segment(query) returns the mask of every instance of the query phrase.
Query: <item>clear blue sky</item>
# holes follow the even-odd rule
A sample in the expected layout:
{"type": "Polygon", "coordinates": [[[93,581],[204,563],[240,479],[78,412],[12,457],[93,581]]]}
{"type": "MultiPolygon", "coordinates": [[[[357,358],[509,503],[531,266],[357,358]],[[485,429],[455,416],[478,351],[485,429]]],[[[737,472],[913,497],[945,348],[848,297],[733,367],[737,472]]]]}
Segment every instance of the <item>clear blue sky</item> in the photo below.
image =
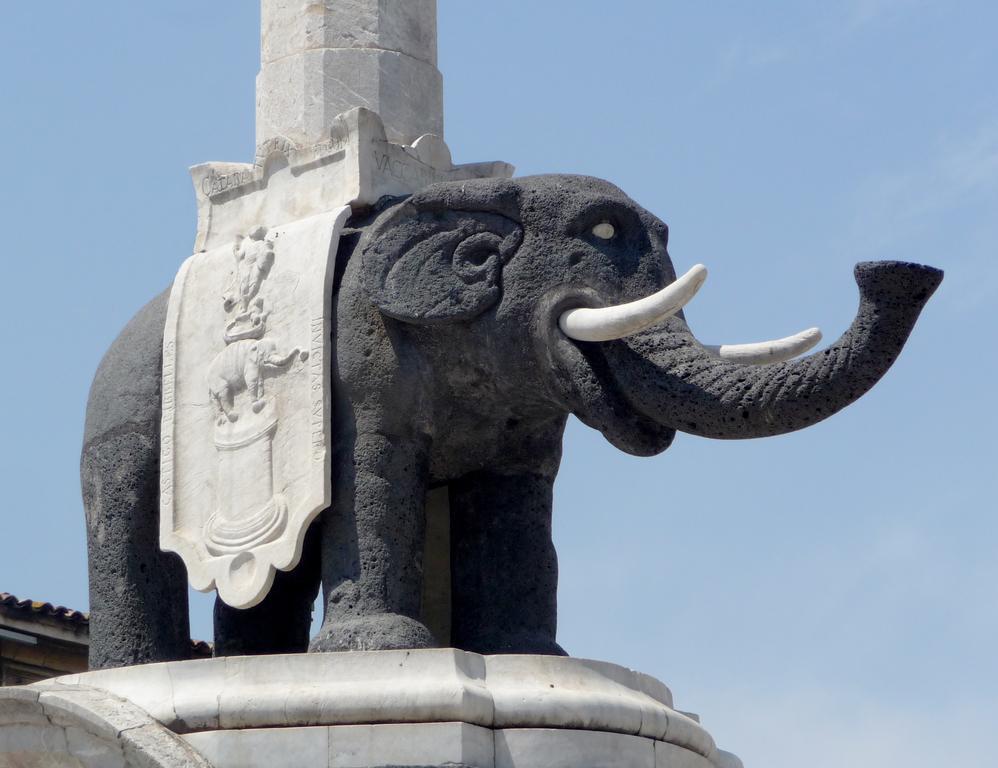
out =
{"type": "MultiPolygon", "coordinates": [[[[704,342],[735,342],[780,336],[816,324],[832,339],[847,326],[857,303],[851,267],[861,259],[899,258],[938,265],[948,273],[904,353],[884,381],[853,407],[811,430],[765,441],[721,443],[681,435],[666,454],[649,460],[624,456],[577,422],[568,431],[554,522],[561,561],[561,641],[573,654],[623,663],[658,676],[673,688],[679,707],[699,712],[720,743],[756,768],[993,766],[998,747],[998,466],[996,397],[998,313],[998,4],[981,0],[849,0],[699,3],[650,0],[494,3],[440,0],[440,67],[445,76],[447,137],[457,161],[507,160],[523,173],[578,172],[609,178],[671,225],[671,253],[679,271],[703,261],[712,275],[686,314],[704,342]]],[[[3,245],[0,480],[0,591],[86,608],[84,526],[78,486],[78,455],[88,384],[104,350],[135,310],[167,285],[192,246],[196,211],[186,167],[205,160],[249,161],[253,156],[254,77],[258,67],[258,17],[253,0],[64,1],[4,3],[0,48],[3,245]]],[[[209,636],[208,600],[196,600],[195,635],[209,636]]]]}

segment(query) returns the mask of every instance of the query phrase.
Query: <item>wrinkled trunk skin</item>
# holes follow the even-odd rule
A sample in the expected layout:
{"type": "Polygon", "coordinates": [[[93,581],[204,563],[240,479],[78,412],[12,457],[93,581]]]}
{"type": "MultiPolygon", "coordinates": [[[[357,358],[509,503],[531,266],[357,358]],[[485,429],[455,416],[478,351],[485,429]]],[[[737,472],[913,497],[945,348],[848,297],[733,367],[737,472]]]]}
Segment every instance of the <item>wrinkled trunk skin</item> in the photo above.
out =
{"type": "Polygon", "coordinates": [[[869,262],[856,265],[855,274],[861,298],[859,309],[851,326],[831,347],[801,359],[769,365],[755,366],[725,362],[711,355],[696,341],[683,319],[674,316],[667,323],[624,340],[600,345],[622,393],[636,408],[655,421],[687,433],[724,440],[771,436],[798,430],[831,416],[863,395],[886,373],[905,343],[923,307],[943,278],[940,269],[900,262],[869,262]]]}

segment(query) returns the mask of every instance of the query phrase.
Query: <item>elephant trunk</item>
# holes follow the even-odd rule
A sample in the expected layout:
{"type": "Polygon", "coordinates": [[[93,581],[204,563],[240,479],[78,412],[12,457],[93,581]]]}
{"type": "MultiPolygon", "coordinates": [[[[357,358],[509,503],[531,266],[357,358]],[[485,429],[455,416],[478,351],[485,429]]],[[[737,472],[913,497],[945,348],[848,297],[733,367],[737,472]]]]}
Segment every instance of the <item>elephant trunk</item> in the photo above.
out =
{"type": "Polygon", "coordinates": [[[605,343],[601,348],[620,389],[633,406],[656,422],[689,433],[720,439],[754,438],[788,433],[825,419],[863,395],[885,374],[900,352],[922,308],[942,280],[942,271],[930,267],[898,262],[869,262],[856,265],[855,274],[861,297],[859,309],[851,326],[830,348],[797,360],[767,365],[745,365],[719,359],[698,343],[682,318],[673,316],[663,325],[619,341],[605,343]]]}

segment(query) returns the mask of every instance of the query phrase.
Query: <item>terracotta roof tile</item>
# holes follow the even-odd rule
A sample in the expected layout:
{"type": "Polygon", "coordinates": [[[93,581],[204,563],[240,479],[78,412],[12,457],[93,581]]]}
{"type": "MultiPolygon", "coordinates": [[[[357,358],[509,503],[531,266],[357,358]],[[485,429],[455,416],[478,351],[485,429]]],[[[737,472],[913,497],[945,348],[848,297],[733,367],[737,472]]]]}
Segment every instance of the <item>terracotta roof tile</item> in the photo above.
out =
{"type": "Polygon", "coordinates": [[[0,592],[0,607],[7,608],[14,611],[35,614],[53,618],[78,625],[89,623],[89,614],[49,603],[27,600],[20,600],[15,596],[5,592],[0,592]]]}
{"type": "MultiPolygon", "coordinates": [[[[89,614],[46,602],[22,600],[11,594],[4,592],[0,592],[0,609],[5,608],[13,612],[28,613],[33,615],[49,617],[79,626],[89,626],[89,614]]],[[[191,639],[191,646],[192,652],[195,657],[212,657],[213,647],[209,642],[191,639]]]]}

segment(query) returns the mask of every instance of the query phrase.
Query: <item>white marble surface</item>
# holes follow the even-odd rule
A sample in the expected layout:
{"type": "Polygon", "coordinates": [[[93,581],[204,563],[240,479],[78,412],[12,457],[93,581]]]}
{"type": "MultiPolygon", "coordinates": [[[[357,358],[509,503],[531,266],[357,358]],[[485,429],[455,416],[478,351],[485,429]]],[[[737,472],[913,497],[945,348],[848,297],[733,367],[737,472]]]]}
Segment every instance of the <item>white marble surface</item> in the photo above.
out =
{"type": "Polygon", "coordinates": [[[359,106],[332,117],[325,123],[321,137],[309,143],[276,136],[258,145],[254,163],[209,162],[191,168],[198,209],[198,229],[194,251],[210,250],[226,244],[255,226],[275,227],[332,210],[344,205],[363,206],[374,204],[383,196],[411,194],[435,182],[512,176],[514,168],[505,162],[490,162],[453,166],[446,144],[436,135],[421,136],[410,146],[390,141],[381,118],[370,110],[359,106]]]}
{"type": "Polygon", "coordinates": [[[435,65],[437,61],[437,0],[407,0],[400,2],[381,0],[280,0],[263,0],[261,7],[261,61],[266,64],[305,50],[352,48],[394,50],[435,65]]]}
{"type": "Polygon", "coordinates": [[[726,754],[720,752],[714,757],[713,762],[694,752],[663,741],[655,741],[655,768],[735,768],[722,762],[721,754],[726,754]]]}
{"type": "MultiPolygon", "coordinates": [[[[0,694],[0,746],[6,732],[8,751],[26,744],[38,754],[79,753],[92,761],[62,765],[131,765],[128,751],[114,746],[127,734],[131,743],[143,738],[176,751],[176,744],[160,737],[181,734],[184,748],[192,748],[215,768],[365,768],[369,766],[499,768],[742,768],[736,756],[720,751],[695,717],[675,711],[671,691],[656,679],[606,662],[548,656],[485,656],[449,649],[224,658],[148,665],[73,675],[0,694]]],[[[43,768],[48,763],[34,762],[29,768],[43,768]]]]}
{"type": "Polygon", "coordinates": [[[268,768],[281,768],[286,765],[307,768],[329,765],[329,727],[307,727],[303,728],[287,728],[209,731],[187,734],[182,737],[209,762],[216,768],[247,768],[258,765],[268,768]]]}
{"type": "Polygon", "coordinates": [[[183,737],[216,768],[295,768],[317,766],[332,768],[367,768],[371,766],[420,767],[427,766],[481,768],[709,768],[733,768],[741,763],[713,763],[700,755],[677,746],[641,737],[611,733],[560,729],[513,729],[493,730],[461,723],[423,723],[419,724],[344,726],[217,731],[188,734],[183,737]]]}
{"type": "Polygon", "coordinates": [[[262,0],[261,68],[257,81],[257,143],[280,136],[305,146],[319,142],[335,115],[358,106],[380,113],[391,141],[410,144],[423,134],[443,135],[443,83],[437,67],[437,0],[406,0],[402,3],[376,0],[262,0]]]}
{"type": "Polygon", "coordinates": [[[331,768],[366,768],[370,766],[466,766],[477,768],[493,768],[494,731],[465,723],[445,723],[392,724],[220,731],[189,734],[183,737],[217,768],[230,768],[320,766],[331,768]]]}
{"type": "Polygon", "coordinates": [[[276,228],[255,227],[233,243],[191,257],[180,270],[171,293],[164,338],[160,530],[161,547],[182,556],[191,585],[203,592],[217,587],[220,598],[237,608],[252,607],[267,594],[277,569],[289,569],[298,563],[306,527],[332,501],[329,477],[331,288],[337,244],[351,208],[345,207],[276,228]]]}
{"type": "Polygon", "coordinates": [[[409,144],[424,133],[443,134],[443,79],[436,66],[395,51],[357,48],[307,50],[263,66],[257,80],[257,134],[259,143],[279,135],[300,143],[314,143],[336,115],[356,107],[363,107],[378,113],[384,119],[389,140],[409,144]]]}
{"type": "MultiPolygon", "coordinates": [[[[224,658],[107,670],[60,678],[62,685],[87,685],[129,700],[175,731],[188,734],[198,743],[195,732],[349,726],[383,724],[462,723],[494,732],[537,731],[536,739],[546,742],[555,737],[545,732],[615,734],[647,741],[654,757],[654,744],[669,743],[677,750],[665,750],[662,759],[684,760],[693,768],[700,765],[688,755],[699,755],[703,764],[727,768],[709,733],[691,717],[674,710],[670,689],[655,679],[610,663],[551,656],[483,656],[450,649],[368,652],[224,658]]],[[[536,737],[521,734],[509,737],[508,749],[517,752],[519,741],[536,737]]]]}
{"type": "Polygon", "coordinates": [[[0,689],[0,768],[211,768],[210,764],[193,748],[134,704],[102,690],[45,682],[29,687],[0,689]]]}
{"type": "Polygon", "coordinates": [[[631,768],[655,768],[655,742],[651,739],[623,734],[580,730],[538,729],[509,729],[495,732],[495,768],[631,768]]]}
{"type": "Polygon", "coordinates": [[[566,729],[489,729],[462,723],[421,723],[396,725],[322,726],[293,728],[213,731],[187,734],[183,738],[217,768],[295,768],[319,766],[326,768],[368,768],[372,766],[467,768],[723,768],[728,764],[714,763],[700,755],[677,746],[647,738],[615,733],[566,729]]]}

